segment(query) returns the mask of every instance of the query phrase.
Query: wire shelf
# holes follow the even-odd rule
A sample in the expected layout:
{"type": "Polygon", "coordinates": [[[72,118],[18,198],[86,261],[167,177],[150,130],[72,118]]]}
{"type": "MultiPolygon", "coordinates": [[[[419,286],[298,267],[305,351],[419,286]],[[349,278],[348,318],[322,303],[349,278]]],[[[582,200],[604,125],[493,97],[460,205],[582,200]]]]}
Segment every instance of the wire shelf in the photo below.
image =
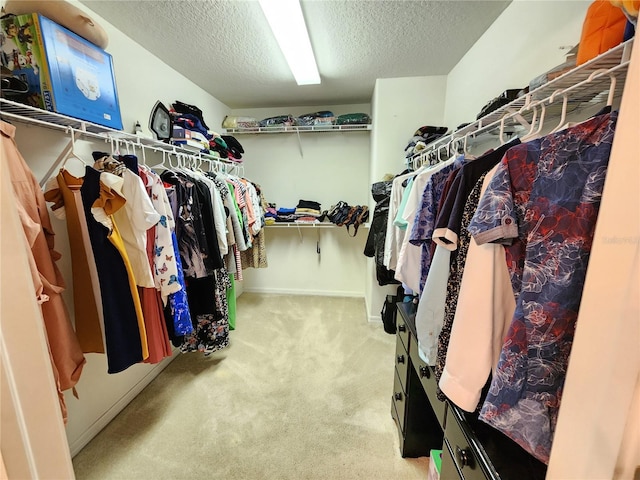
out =
{"type": "Polygon", "coordinates": [[[316,133],[321,132],[341,132],[364,131],[370,131],[373,127],[369,124],[354,124],[350,125],[325,125],[303,126],[278,126],[258,127],[236,128],[229,128],[225,129],[227,134],[257,134],[280,133],[305,133],[312,132],[316,133]]]}
{"type": "Polygon", "coordinates": [[[233,166],[243,165],[238,162],[233,162],[211,154],[201,153],[157,140],[139,136],[54,112],[50,112],[39,108],[0,98],[0,116],[19,122],[62,131],[66,133],[75,133],[77,137],[83,137],[109,141],[113,141],[150,149],[157,152],[162,152],[218,162],[233,166]]]}
{"type": "Polygon", "coordinates": [[[454,138],[459,139],[469,135],[477,135],[494,131],[499,128],[503,118],[509,118],[512,124],[516,114],[524,112],[533,105],[545,103],[547,120],[561,116],[563,96],[567,96],[567,113],[573,112],[604,104],[611,93],[614,98],[619,98],[623,91],[633,44],[633,38],[617,46],[587,62],[569,71],[458,130],[442,137],[427,145],[425,149],[408,160],[415,165],[420,164],[434,151],[450,143],[454,138]],[[615,87],[611,89],[612,81],[615,81],[615,87]]]}

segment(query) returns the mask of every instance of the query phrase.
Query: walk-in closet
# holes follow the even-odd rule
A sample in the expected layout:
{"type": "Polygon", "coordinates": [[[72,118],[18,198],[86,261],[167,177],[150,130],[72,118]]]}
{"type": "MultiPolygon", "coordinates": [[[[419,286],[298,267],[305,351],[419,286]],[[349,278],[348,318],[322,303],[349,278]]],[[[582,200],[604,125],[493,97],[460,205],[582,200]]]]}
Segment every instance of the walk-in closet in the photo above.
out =
{"type": "Polygon", "coordinates": [[[640,51],[634,44],[640,8],[639,0],[404,0],[198,0],[186,2],[147,0],[3,0],[0,22],[0,134],[0,479],[211,479],[640,480],[640,51]],[[301,53],[303,67],[289,56],[301,53]]]}

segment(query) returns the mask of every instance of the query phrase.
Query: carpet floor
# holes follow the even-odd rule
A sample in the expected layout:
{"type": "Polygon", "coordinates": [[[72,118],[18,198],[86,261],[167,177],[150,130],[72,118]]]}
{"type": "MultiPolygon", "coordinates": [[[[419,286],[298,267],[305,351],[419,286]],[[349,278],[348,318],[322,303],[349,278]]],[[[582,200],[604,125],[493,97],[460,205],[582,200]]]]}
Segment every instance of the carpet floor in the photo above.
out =
{"type": "Polygon", "coordinates": [[[366,321],[364,300],[356,298],[274,295],[244,293],[238,300],[237,328],[231,334],[229,347],[208,357],[198,353],[180,355],[102,431],[73,459],[77,479],[226,479],[328,479],[426,479],[429,459],[402,459],[399,453],[397,430],[390,414],[394,367],[395,337],[384,333],[381,324],[371,324],[366,321]]]}

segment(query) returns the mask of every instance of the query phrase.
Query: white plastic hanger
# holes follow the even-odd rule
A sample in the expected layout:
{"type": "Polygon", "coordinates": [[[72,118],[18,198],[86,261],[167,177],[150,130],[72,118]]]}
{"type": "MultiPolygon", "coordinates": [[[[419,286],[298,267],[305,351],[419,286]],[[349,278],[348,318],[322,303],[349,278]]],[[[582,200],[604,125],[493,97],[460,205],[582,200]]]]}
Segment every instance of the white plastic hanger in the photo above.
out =
{"type": "Polygon", "coordinates": [[[535,115],[534,111],[534,118],[531,123],[531,128],[529,132],[525,135],[520,138],[521,142],[524,142],[538,138],[543,128],[546,110],[546,99],[531,105],[536,109],[538,105],[541,107],[541,111],[540,115],[536,129],[535,115]]]}
{"type": "MultiPolygon", "coordinates": [[[[148,167],[152,169],[156,168],[160,168],[167,169],[166,164],[166,153],[163,149],[162,152],[162,159],[160,163],[155,165],[150,166],[148,167]]],[[[158,150],[154,149],[155,152],[158,152],[158,150]]]]}
{"type": "MultiPolygon", "coordinates": [[[[567,109],[568,100],[568,96],[565,92],[563,95],[563,102],[560,120],[556,127],[553,128],[548,134],[554,133],[567,127],[569,125],[565,125],[567,109]]],[[[549,100],[551,104],[555,100],[555,96],[558,91],[555,91],[551,96],[549,100]]]]}
{"type": "Polygon", "coordinates": [[[71,148],[61,164],[61,169],[64,169],[68,161],[72,159],[77,161],[82,164],[83,168],[87,166],[87,163],[76,153],[75,148],[75,133],[72,129],[70,133],[71,143],[71,148]]]}

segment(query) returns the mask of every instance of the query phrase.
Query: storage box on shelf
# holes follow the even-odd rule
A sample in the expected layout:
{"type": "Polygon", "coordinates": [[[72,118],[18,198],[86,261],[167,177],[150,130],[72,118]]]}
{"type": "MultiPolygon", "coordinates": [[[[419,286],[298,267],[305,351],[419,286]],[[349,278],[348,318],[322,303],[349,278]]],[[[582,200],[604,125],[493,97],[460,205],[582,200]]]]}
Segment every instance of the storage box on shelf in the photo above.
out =
{"type": "Polygon", "coordinates": [[[122,123],[111,55],[81,37],[41,15],[35,13],[16,16],[7,16],[1,20],[3,32],[6,32],[0,56],[2,65],[10,70],[14,76],[27,83],[29,90],[20,100],[33,106],[121,130],[122,123]]]}

